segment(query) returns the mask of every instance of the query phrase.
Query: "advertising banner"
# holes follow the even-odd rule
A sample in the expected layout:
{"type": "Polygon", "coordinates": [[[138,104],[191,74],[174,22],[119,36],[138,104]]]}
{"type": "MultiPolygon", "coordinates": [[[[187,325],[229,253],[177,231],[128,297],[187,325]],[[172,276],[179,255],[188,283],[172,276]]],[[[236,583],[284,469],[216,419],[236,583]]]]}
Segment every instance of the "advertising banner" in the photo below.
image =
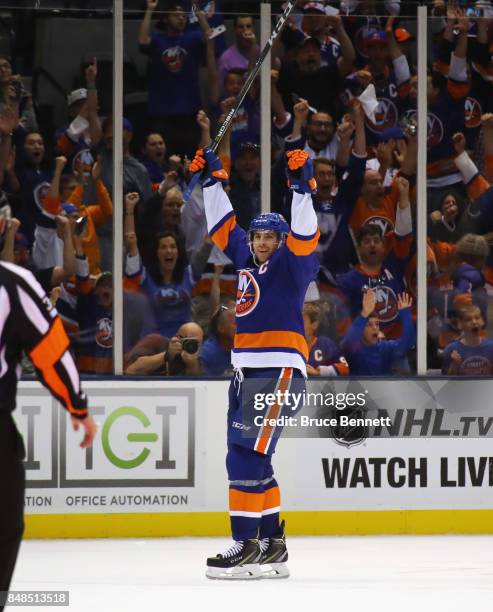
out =
{"type": "MultiPolygon", "coordinates": [[[[491,384],[487,381],[408,380],[368,381],[317,381],[308,383],[301,410],[297,398],[284,399],[283,420],[271,427],[284,429],[272,462],[281,487],[283,509],[288,512],[452,510],[485,510],[493,508],[493,454],[490,449],[493,426],[489,398],[491,384]]],[[[226,513],[228,486],[225,466],[227,396],[229,381],[129,381],[85,383],[85,388],[99,429],[93,448],[80,450],[81,432],[73,432],[69,415],[36,383],[21,383],[15,417],[26,446],[26,515],[75,515],[169,513],[199,513],[201,522],[208,513],[226,513]]],[[[272,398],[256,397],[257,405],[245,418],[263,421],[271,415],[272,398]]],[[[248,425],[237,424],[245,428],[244,436],[253,435],[248,425]]]]}

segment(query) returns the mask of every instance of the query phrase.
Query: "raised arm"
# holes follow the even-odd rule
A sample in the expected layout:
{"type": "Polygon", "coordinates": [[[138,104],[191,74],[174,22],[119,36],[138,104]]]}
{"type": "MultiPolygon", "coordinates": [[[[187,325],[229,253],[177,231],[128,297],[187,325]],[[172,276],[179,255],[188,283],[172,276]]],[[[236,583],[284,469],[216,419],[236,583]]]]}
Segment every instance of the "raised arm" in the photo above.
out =
{"type": "Polygon", "coordinates": [[[124,233],[127,244],[127,257],[135,257],[139,255],[139,253],[136,240],[128,241],[128,236],[135,236],[135,216],[134,212],[140,198],[138,193],[133,192],[126,194],[125,199],[124,233]]]}
{"type": "Polygon", "coordinates": [[[208,232],[214,244],[230,258],[238,269],[244,266],[250,255],[246,239],[246,232],[237,224],[236,216],[231,203],[223,188],[222,184],[229,178],[220,159],[208,146],[203,149],[197,150],[196,154],[189,167],[189,171],[193,174],[197,172],[201,173],[203,184],[204,206],[208,232]]]}
{"type": "Polygon", "coordinates": [[[327,25],[332,27],[335,35],[341,46],[341,56],[338,58],[337,63],[338,70],[341,76],[345,76],[350,73],[353,69],[356,58],[356,53],[353,44],[344,27],[342,19],[340,15],[332,15],[327,17],[327,25]]]}
{"type": "Polygon", "coordinates": [[[295,255],[305,256],[314,253],[320,234],[316,213],[313,207],[312,194],[316,189],[316,182],[313,176],[313,162],[305,151],[297,149],[287,152],[289,185],[293,193],[291,216],[291,229],[286,244],[288,249],[295,255]]]}
{"type": "MultiPolygon", "coordinates": [[[[309,110],[309,106],[308,101],[304,99],[300,99],[293,107],[294,118],[292,131],[290,135],[285,139],[290,142],[298,141],[302,136],[302,130],[306,127],[309,110]]],[[[300,143],[296,143],[297,145],[300,143]]]]}
{"type": "Polygon", "coordinates": [[[15,218],[11,218],[8,222],[7,228],[5,232],[3,248],[0,252],[0,261],[4,261],[14,263],[14,256],[15,236],[21,224],[19,220],[15,218]]]}
{"type": "Polygon", "coordinates": [[[402,334],[400,338],[389,345],[394,356],[397,357],[404,355],[412,348],[415,343],[416,339],[415,329],[413,324],[411,306],[412,308],[412,297],[404,292],[397,296],[399,317],[402,324],[402,334]]]}
{"type": "Polygon", "coordinates": [[[147,7],[142,21],[139,30],[138,37],[138,41],[139,45],[144,46],[149,46],[151,41],[150,34],[152,15],[158,4],[158,0],[147,0],[147,7]]]}
{"type": "Polygon", "coordinates": [[[369,289],[363,294],[362,301],[362,309],[360,314],[354,320],[347,332],[341,343],[341,349],[344,353],[349,355],[356,352],[362,348],[362,341],[363,333],[368,321],[368,317],[374,312],[376,304],[376,297],[373,289],[369,289]]]}
{"type": "Polygon", "coordinates": [[[60,156],[55,159],[55,168],[53,178],[51,182],[50,186],[47,192],[47,199],[54,201],[59,200],[60,180],[63,170],[67,162],[67,160],[64,156],[60,156]]]}
{"type": "Polygon", "coordinates": [[[90,65],[86,68],[85,73],[87,91],[86,112],[86,117],[89,124],[88,128],[92,146],[96,146],[102,140],[102,130],[98,115],[98,96],[96,83],[97,75],[97,60],[94,56],[90,65]]]}
{"type": "Polygon", "coordinates": [[[71,276],[75,275],[76,271],[76,257],[74,245],[72,237],[72,229],[70,220],[66,217],[60,215],[56,217],[57,226],[63,243],[63,266],[54,266],[50,281],[52,287],[56,287],[71,276]]]}

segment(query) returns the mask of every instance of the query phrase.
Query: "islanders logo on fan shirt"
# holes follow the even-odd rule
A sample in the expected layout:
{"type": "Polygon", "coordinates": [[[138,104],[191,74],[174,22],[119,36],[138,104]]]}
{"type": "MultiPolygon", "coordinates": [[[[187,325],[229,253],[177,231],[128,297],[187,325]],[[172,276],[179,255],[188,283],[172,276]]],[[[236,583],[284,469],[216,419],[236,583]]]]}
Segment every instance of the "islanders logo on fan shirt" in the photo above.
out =
{"type": "MultiPolygon", "coordinates": [[[[437,146],[442,142],[444,135],[444,127],[442,122],[438,116],[431,112],[427,113],[427,143],[429,147],[437,146]]],[[[410,120],[417,121],[417,110],[410,110],[405,112],[403,116],[405,120],[410,120]]]]}
{"type": "Polygon", "coordinates": [[[238,281],[236,308],[236,316],[239,317],[247,315],[253,311],[257,305],[260,297],[260,290],[258,284],[253,275],[249,270],[241,270],[239,274],[238,281]]]}
{"type": "Polygon", "coordinates": [[[377,215],[369,217],[365,220],[364,227],[371,225],[375,225],[380,228],[383,236],[384,236],[390,231],[394,231],[394,224],[392,220],[382,215],[377,215]]]}
{"type": "Polygon", "coordinates": [[[107,317],[103,317],[97,321],[97,327],[95,336],[95,340],[98,346],[105,348],[112,348],[112,320],[107,317]]]}
{"type": "Polygon", "coordinates": [[[179,46],[175,46],[167,49],[163,52],[162,56],[162,60],[164,67],[168,70],[173,73],[178,73],[182,71],[184,67],[187,55],[187,51],[183,48],[179,46]]]}
{"type": "Polygon", "coordinates": [[[43,181],[34,188],[33,193],[35,203],[40,210],[45,214],[47,214],[43,207],[43,201],[46,197],[48,193],[50,187],[50,183],[46,181],[43,181]]]}
{"type": "Polygon", "coordinates": [[[466,127],[471,129],[478,128],[481,124],[482,108],[480,104],[476,99],[471,97],[467,97],[465,101],[465,117],[466,127]]]}
{"type": "Polygon", "coordinates": [[[374,289],[376,301],[375,307],[375,311],[378,315],[379,320],[384,323],[388,323],[394,320],[398,315],[398,304],[395,292],[389,286],[377,286],[372,288],[374,289]]]}
{"type": "Polygon", "coordinates": [[[375,111],[375,123],[374,123],[366,117],[366,125],[372,132],[378,134],[386,129],[393,127],[397,124],[399,114],[396,105],[389,98],[377,98],[378,102],[378,106],[375,111]]]}
{"type": "Polygon", "coordinates": [[[433,113],[429,112],[427,116],[427,121],[428,127],[427,138],[428,146],[431,147],[439,145],[442,141],[444,136],[444,129],[442,121],[433,113]]]}

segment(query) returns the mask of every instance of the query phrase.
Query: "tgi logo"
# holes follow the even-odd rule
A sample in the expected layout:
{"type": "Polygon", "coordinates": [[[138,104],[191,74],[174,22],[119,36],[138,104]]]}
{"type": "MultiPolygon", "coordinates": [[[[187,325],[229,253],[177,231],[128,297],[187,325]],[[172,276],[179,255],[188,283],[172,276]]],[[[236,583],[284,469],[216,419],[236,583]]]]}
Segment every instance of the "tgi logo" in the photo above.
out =
{"type": "Polygon", "coordinates": [[[93,446],[82,451],[79,446],[82,430],[74,433],[68,413],[40,391],[36,391],[36,400],[31,402],[25,391],[20,393],[17,423],[26,447],[27,488],[53,487],[69,488],[78,487],[121,487],[130,486],[162,487],[193,486],[195,466],[195,389],[177,389],[140,390],[125,389],[118,393],[110,388],[89,392],[91,412],[98,423],[98,433],[93,446]]]}

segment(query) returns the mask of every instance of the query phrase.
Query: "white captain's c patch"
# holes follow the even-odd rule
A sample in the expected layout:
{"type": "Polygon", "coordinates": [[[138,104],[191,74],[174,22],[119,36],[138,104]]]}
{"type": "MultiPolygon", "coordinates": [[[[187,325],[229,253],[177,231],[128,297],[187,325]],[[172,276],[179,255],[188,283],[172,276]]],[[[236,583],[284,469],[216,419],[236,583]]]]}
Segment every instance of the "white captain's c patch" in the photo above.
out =
{"type": "Polygon", "coordinates": [[[238,277],[238,282],[236,306],[236,316],[240,317],[251,313],[257,305],[260,297],[260,290],[257,282],[251,272],[247,270],[241,270],[238,277]]]}

